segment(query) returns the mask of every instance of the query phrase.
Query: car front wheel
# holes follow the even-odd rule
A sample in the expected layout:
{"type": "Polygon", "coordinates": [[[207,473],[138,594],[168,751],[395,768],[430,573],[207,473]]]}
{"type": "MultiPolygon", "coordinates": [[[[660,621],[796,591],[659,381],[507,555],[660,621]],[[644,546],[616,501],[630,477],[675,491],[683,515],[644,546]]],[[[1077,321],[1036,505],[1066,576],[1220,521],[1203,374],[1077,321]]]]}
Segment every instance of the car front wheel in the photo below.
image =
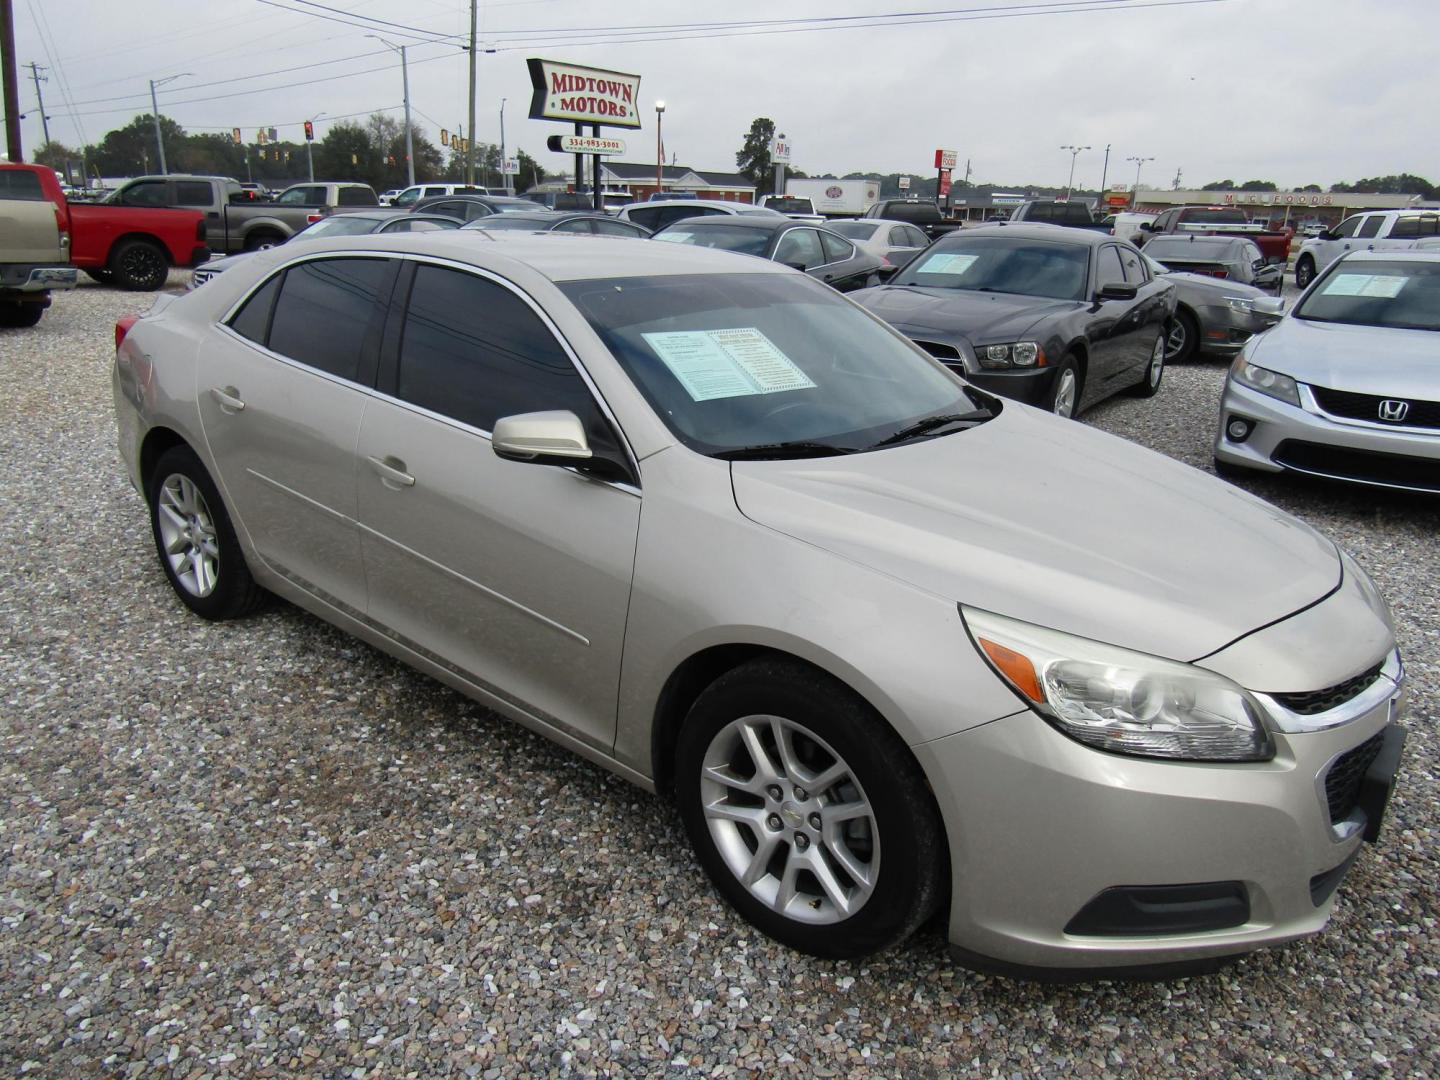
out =
{"type": "Polygon", "coordinates": [[[1163,377],[1165,364],[1167,359],[1167,348],[1168,336],[1163,328],[1157,336],[1150,353],[1150,357],[1141,378],[1131,389],[1131,395],[1142,398],[1152,398],[1158,393],[1163,377]]]}
{"type": "Polygon", "coordinates": [[[923,774],[902,741],[862,700],[824,674],[794,662],[756,660],[720,677],[694,704],[677,743],[675,785],[682,819],[702,865],[720,892],[753,924],[784,945],[815,955],[834,958],[858,957],[882,950],[908,937],[936,908],[943,896],[947,859],[939,815],[923,774]]]}
{"type": "Polygon", "coordinates": [[[1295,268],[1295,278],[1297,287],[1304,290],[1314,278],[1316,270],[1313,260],[1309,255],[1300,257],[1295,268]]]}

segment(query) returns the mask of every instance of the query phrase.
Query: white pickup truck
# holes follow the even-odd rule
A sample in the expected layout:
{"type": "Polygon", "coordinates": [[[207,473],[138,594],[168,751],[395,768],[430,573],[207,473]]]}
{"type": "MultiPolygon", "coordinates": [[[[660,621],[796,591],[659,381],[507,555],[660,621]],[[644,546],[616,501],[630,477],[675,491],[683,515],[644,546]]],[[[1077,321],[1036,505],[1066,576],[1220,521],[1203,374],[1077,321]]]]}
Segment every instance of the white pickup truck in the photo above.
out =
{"type": "Polygon", "coordinates": [[[1347,217],[1335,228],[1303,241],[1295,265],[1296,284],[1303,289],[1333,261],[1351,250],[1404,250],[1414,248],[1422,239],[1440,237],[1440,212],[1434,208],[1363,212],[1347,217]]]}
{"type": "Polygon", "coordinates": [[[77,270],[69,264],[69,233],[61,228],[61,219],[54,206],[45,196],[33,173],[25,171],[0,171],[0,327],[28,327],[36,325],[50,304],[50,291],[57,289],[73,289],[77,282],[77,270]]]}

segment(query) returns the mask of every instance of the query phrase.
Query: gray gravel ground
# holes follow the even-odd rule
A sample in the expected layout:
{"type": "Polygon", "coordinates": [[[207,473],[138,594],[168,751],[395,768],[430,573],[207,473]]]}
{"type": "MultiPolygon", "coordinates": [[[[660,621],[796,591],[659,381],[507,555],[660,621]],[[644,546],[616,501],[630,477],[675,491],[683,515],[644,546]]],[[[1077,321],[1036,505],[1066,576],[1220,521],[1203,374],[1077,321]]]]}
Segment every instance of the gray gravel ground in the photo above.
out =
{"type": "MultiPolygon", "coordinates": [[[[108,374],[113,320],[149,300],[88,285],[58,300],[37,330],[0,332],[0,393],[5,401],[0,526],[0,1070],[38,1075],[518,1076],[522,1075],[1091,1076],[1114,1073],[1261,1077],[1427,1075],[1440,1071],[1435,843],[1440,816],[1432,727],[1440,684],[1439,503],[1277,480],[1248,485],[1337,538],[1371,570],[1395,609],[1414,688],[1411,743],[1385,839],[1351,872],[1331,926],[1318,940],[1247,958],[1218,975],[1160,984],[1027,985],[969,974],[947,960],[937,931],[865,964],[827,963],[788,952],[756,934],[716,899],[693,860],[670,808],[291,608],[217,627],[183,613],[156,566],[144,510],[116,463],[108,374]]],[[[1223,365],[1207,361],[1171,371],[1154,402],[1116,401],[1094,411],[1088,421],[1205,469],[1223,365]]],[[[1151,526],[1139,505],[1127,528],[1151,526]]]]}

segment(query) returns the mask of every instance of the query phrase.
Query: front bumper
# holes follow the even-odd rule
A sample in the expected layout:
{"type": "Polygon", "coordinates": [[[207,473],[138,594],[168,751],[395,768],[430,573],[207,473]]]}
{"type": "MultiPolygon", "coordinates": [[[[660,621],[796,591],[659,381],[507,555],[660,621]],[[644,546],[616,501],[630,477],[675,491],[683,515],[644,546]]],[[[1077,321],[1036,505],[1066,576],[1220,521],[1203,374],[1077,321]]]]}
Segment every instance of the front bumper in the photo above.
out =
{"type": "Polygon", "coordinates": [[[1216,306],[1205,308],[1198,312],[1199,324],[1199,339],[1198,348],[1201,353],[1221,357],[1234,357],[1250,338],[1274,325],[1253,315],[1233,311],[1227,306],[1223,308],[1216,306]]]}
{"type": "Polygon", "coordinates": [[[1005,398],[1044,408],[1048,407],[1053,389],[1056,368],[1050,366],[1024,369],[968,371],[957,362],[947,365],[968,382],[981,389],[1005,398]]]}
{"type": "Polygon", "coordinates": [[[1300,384],[1300,408],[1258,392],[1226,378],[1213,456],[1225,463],[1271,472],[1291,471],[1393,489],[1440,493],[1440,431],[1339,419],[1324,415],[1308,385],[1300,384]],[[1247,421],[1252,429],[1242,442],[1226,434],[1232,418],[1247,421]]]}
{"type": "MultiPolygon", "coordinates": [[[[1029,710],[913,749],[932,782],[947,828],[953,879],[949,934],[952,950],[966,966],[1051,978],[1168,973],[1213,967],[1219,959],[1318,933],[1329,919],[1336,885],[1361,846],[1361,831],[1333,826],[1324,783],[1332,765],[1377,735],[1395,728],[1403,691],[1392,683],[1393,693],[1341,726],[1298,734],[1275,733],[1278,754],[1270,762],[1227,765],[1149,760],[1099,751],[1072,741],[1029,710]],[[1157,932],[1139,924],[1129,933],[1075,932],[1096,922],[1078,917],[1109,891],[1127,887],[1140,894],[1200,887],[1238,887],[1246,905],[1241,920],[1215,929],[1157,932]]],[[[1369,787],[1387,794],[1398,764],[1398,750],[1377,767],[1369,787]]],[[[1384,811],[1372,793],[1371,814],[1384,811]]]]}

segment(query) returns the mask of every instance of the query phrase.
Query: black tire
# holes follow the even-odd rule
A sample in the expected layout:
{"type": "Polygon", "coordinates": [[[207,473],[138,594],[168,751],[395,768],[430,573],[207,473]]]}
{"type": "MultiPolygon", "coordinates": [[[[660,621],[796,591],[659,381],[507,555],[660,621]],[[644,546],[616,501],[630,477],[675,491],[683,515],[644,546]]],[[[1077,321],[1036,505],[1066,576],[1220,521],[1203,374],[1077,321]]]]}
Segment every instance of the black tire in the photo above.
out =
{"type": "Polygon", "coordinates": [[[36,326],[41,319],[45,310],[45,305],[38,303],[17,303],[0,305],[0,327],[13,328],[24,328],[36,326]]]}
{"type": "Polygon", "coordinates": [[[1308,286],[1315,276],[1316,270],[1313,259],[1308,255],[1304,255],[1297,261],[1295,269],[1295,279],[1297,287],[1303,290],[1308,286]]]}
{"type": "Polygon", "coordinates": [[[113,283],[128,291],[154,291],[163,287],[167,281],[169,270],[169,262],[165,252],[153,242],[135,237],[121,242],[112,250],[107,269],[112,276],[113,283]]]}
{"type": "Polygon", "coordinates": [[[1216,457],[1211,460],[1216,475],[1226,480],[1235,481],[1248,476],[1253,476],[1260,470],[1252,470],[1231,463],[1216,457]]]}
{"type": "Polygon", "coordinates": [[[1177,309],[1167,330],[1166,364],[1184,363],[1190,360],[1198,353],[1199,343],[1199,330],[1198,323],[1193,314],[1184,309],[1177,309]]]}
{"type": "Polygon", "coordinates": [[[263,250],[285,243],[286,238],[278,233],[263,231],[258,231],[247,236],[244,245],[244,250],[248,252],[263,250]]]}
{"type": "Polygon", "coordinates": [[[113,285],[114,277],[110,270],[99,269],[90,269],[83,272],[94,281],[103,285],[113,285]]]}
{"type": "Polygon", "coordinates": [[[195,613],[207,619],[219,621],[244,616],[264,606],[270,595],[253,580],[218,489],[191,448],[182,445],[174,447],[162,454],[146,481],[146,493],[157,554],[163,571],[179,598],[195,613]],[[173,565],[162,530],[162,495],[167,485],[180,478],[192,485],[203,500],[199,506],[215,551],[213,585],[201,595],[194,585],[184,582],[173,565]]]}
{"type": "Polygon", "coordinates": [[[1153,398],[1159,392],[1163,379],[1165,367],[1167,362],[1165,352],[1167,337],[1166,329],[1162,326],[1152,347],[1150,360],[1146,364],[1139,381],[1128,389],[1128,395],[1143,399],[1153,398]]]}
{"type": "MultiPolygon", "coordinates": [[[[949,863],[942,822],[922,771],[900,738],[864,701],[830,677],[795,661],[756,660],[727,673],[704,691],[692,707],[677,741],[675,787],[681,817],[700,862],[717,889],[750,923],[786,946],[824,958],[855,958],[888,948],[907,938],[935,911],[945,894],[949,863]],[[773,807],[768,820],[780,823],[776,808],[791,816],[769,838],[777,853],[766,865],[766,878],[782,879],[791,859],[823,858],[835,877],[859,890],[858,879],[847,877],[832,853],[842,847],[853,856],[856,840],[847,827],[839,845],[829,833],[814,832],[816,841],[800,841],[806,807],[831,807],[844,791],[867,800],[870,812],[857,845],[873,857],[874,887],[851,914],[822,923],[794,918],[756,896],[732,870],[710,829],[701,772],[712,745],[722,746],[733,723],[749,717],[779,719],[808,730],[825,743],[818,759],[804,754],[817,746],[798,734],[793,744],[797,759],[824,763],[827,749],[846,766],[845,779],[817,793],[798,792],[794,776],[782,775],[773,787],[787,800],[773,807]]],[[[758,849],[766,824],[736,826],[734,834],[749,851],[730,846],[732,857],[746,858],[758,849]]],[[[812,888],[788,907],[805,913],[818,912],[824,902],[817,877],[809,877],[812,888]]],[[[796,869],[797,882],[811,871],[796,869]]],[[[755,801],[776,801],[762,793],[755,801]]]]}
{"type": "Polygon", "coordinates": [[[1067,352],[1056,367],[1051,386],[1044,405],[1051,412],[1064,417],[1073,418],[1078,415],[1080,402],[1084,386],[1084,381],[1076,356],[1067,352]],[[1068,371],[1073,379],[1073,401],[1068,412],[1061,411],[1062,406],[1061,395],[1068,371]]]}

